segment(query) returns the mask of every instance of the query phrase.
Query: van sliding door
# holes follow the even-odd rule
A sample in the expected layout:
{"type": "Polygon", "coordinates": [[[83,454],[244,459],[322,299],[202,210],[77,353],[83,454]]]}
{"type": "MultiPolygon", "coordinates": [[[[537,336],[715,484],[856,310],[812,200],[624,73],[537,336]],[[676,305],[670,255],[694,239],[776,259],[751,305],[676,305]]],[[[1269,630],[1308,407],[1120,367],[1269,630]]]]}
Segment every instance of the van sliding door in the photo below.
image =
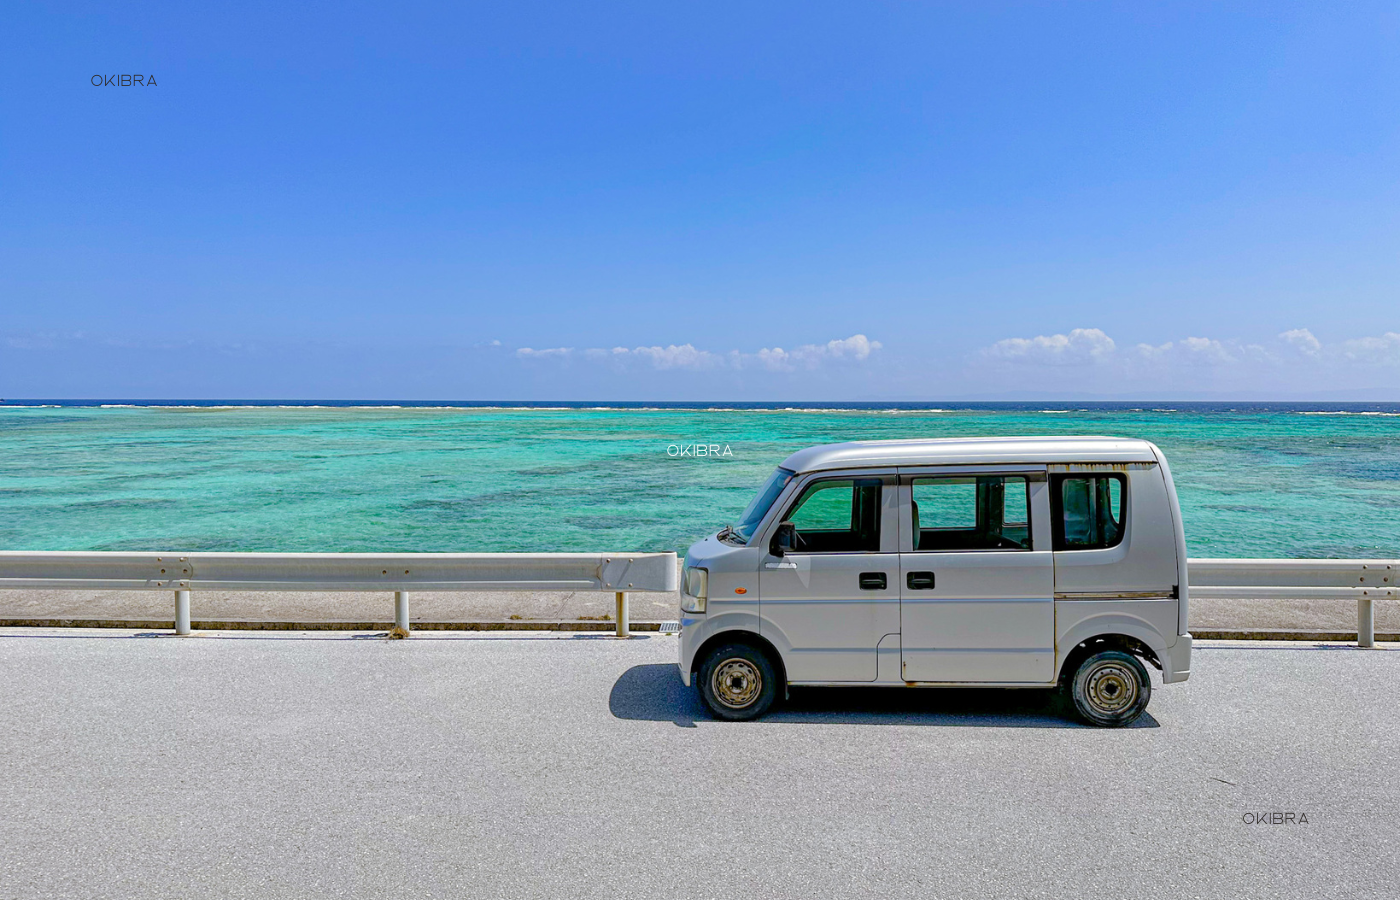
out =
{"type": "Polygon", "coordinates": [[[902,668],[905,681],[957,683],[1048,683],[1054,680],[1054,572],[1049,533],[1049,510],[1045,470],[968,468],[900,471],[901,513],[900,583],[902,668]]]}

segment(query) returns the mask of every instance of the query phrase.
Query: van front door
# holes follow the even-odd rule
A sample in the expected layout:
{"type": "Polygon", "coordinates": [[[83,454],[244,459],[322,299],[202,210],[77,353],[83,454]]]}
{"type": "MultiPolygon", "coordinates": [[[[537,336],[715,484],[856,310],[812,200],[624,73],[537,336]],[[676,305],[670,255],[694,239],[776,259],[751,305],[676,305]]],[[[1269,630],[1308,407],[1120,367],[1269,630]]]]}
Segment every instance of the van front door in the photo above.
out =
{"type": "Polygon", "coordinates": [[[1044,471],[944,470],[937,475],[901,469],[900,482],[902,535],[900,562],[902,670],[906,682],[1048,683],[1054,680],[1054,574],[1049,523],[1049,504],[1044,471]]]}
{"type": "Polygon", "coordinates": [[[794,548],[779,556],[768,554],[759,573],[762,632],[782,651],[791,682],[870,682],[876,679],[877,647],[884,636],[899,631],[899,593],[898,513],[895,472],[832,473],[807,481],[780,520],[794,523],[794,548]]]}

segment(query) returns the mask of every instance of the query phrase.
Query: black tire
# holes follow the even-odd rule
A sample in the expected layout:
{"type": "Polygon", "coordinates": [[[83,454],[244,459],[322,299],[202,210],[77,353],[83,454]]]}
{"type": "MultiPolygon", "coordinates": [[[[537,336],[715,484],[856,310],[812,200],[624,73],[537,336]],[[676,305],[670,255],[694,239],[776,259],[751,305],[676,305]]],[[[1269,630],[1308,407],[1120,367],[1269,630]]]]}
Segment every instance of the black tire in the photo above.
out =
{"type": "Polygon", "coordinates": [[[764,715],[774,703],[778,690],[778,676],[776,667],[766,653],[748,644],[730,643],[718,647],[708,653],[698,668],[697,676],[699,692],[706,706],[716,718],[733,721],[753,720],[764,715]]]}
{"type": "Polygon", "coordinates": [[[1102,727],[1123,727],[1135,721],[1145,710],[1151,695],[1151,683],[1147,670],[1138,658],[1122,650],[1103,650],[1091,654],[1082,660],[1066,687],[1076,715],[1087,724],[1102,727]]]}

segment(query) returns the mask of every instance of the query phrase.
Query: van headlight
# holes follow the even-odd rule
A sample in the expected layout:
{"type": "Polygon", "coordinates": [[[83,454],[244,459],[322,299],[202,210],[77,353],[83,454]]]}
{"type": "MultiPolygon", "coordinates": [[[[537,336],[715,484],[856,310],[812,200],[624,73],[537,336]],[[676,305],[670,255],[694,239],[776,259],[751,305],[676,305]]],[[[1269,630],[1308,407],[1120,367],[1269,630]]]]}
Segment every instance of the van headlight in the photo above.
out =
{"type": "Polygon", "coordinates": [[[684,583],[680,603],[681,611],[695,613],[705,613],[708,596],[708,570],[701,567],[687,567],[684,571],[684,583]]]}

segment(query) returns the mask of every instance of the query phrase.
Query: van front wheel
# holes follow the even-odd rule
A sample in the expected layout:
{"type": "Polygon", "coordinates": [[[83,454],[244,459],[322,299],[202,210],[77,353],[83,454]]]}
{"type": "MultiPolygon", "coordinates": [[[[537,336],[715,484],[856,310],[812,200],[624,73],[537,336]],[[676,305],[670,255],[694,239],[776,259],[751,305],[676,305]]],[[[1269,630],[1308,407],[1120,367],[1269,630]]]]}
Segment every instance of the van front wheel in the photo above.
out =
{"type": "Polygon", "coordinates": [[[1135,656],[1119,650],[1104,650],[1086,657],[1078,668],[1069,687],[1074,707],[1079,717],[1088,724],[1104,727],[1121,727],[1129,724],[1138,718],[1146,708],[1151,695],[1151,681],[1145,668],[1135,656]]]}
{"type": "Polygon", "coordinates": [[[774,702],[777,691],[777,672],[767,654],[749,645],[736,643],[721,646],[707,654],[699,669],[699,687],[702,698],[712,714],[718,718],[735,721],[755,719],[766,713],[774,702]]]}

